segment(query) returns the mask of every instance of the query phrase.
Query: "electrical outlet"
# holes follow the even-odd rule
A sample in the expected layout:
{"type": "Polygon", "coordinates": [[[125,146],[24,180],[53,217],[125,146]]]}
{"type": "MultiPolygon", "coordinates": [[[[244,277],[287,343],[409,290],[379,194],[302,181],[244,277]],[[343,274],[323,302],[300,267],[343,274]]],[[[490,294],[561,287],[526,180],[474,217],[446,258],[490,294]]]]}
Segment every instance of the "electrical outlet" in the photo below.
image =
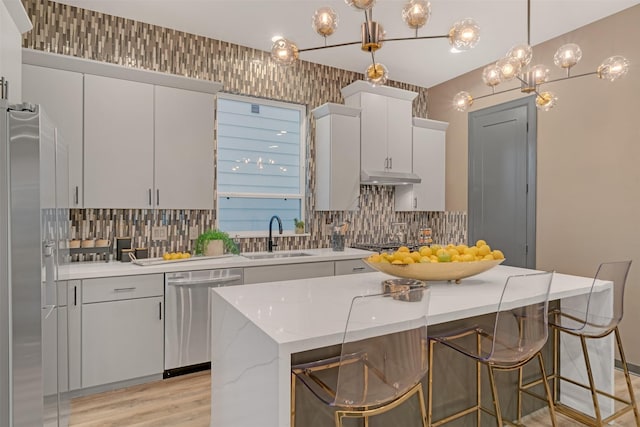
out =
{"type": "Polygon", "coordinates": [[[155,240],[166,240],[167,238],[167,228],[164,226],[154,226],[156,227],[152,227],[152,239],[155,240]]]}
{"type": "Polygon", "coordinates": [[[199,231],[199,227],[197,225],[195,226],[190,226],[189,229],[189,239],[191,240],[195,240],[199,237],[200,233],[199,231]]]}

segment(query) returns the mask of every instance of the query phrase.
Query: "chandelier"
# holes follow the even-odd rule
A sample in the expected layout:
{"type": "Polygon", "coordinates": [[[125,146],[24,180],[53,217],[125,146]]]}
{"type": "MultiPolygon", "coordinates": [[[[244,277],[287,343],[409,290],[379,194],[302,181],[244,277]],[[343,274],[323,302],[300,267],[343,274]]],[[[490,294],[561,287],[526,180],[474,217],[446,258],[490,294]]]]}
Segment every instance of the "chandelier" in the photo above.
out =
{"type": "MultiPolygon", "coordinates": [[[[495,88],[501,83],[511,81],[515,79],[520,82],[520,89],[522,93],[536,93],[536,107],[543,111],[548,111],[556,105],[558,99],[554,92],[539,90],[543,84],[593,75],[605,80],[614,81],[626,75],[630,64],[626,57],[615,55],[604,60],[595,71],[571,76],[571,69],[582,59],[582,51],[577,44],[571,43],[560,46],[556,52],[553,59],[556,66],[566,71],[566,76],[549,80],[550,69],[543,64],[529,66],[533,56],[532,48],[530,44],[530,16],[531,0],[527,0],[527,44],[520,44],[511,48],[504,57],[492,64],[487,65],[483,70],[482,77],[483,82],[492,89],[492,93],[474,98],[478,99],[518,89],[518,87],[496,92],[495,88]]],[[[466,111],[473,103],[474,99],[468,91],[460,91],[453,97],[453,108],[461,112],[466,111]]]]}
{"type": "Polygon", "coordinates": [[[357,41],[337,44],[327,45],[327,38],[336,31],[339,19],[337,14],[331,7],[322,7],[316,10],[312,18],[312,28],[325,39],[325,44],[321,46],[303,49],[299,49],[295,43],[285,38],[280,38],[274,41],[271,52],[271,57],[278,63],[286,66],[294,64],[298,59],[300,52],[352,45],[361,44],[361,49],[371,55],[372,64],[368,66],[364,74],[367,81],[373,85],[384,85],[388,78],[388,68],[375,60],[375,52],[382,47],[383,43],[408,40],[448,38],[450,45],[457,51],[462,51],[474,48],[479,39],[479,27],[473,20],[468,18],[457,22],[452,26],[448,34],[432,36],[418,36],[418,30],[426,24],[431,14],[431,3],[426,0],[410,0],[404,6],[402,12],[402,18],[406,25],[415,31],[415,35],[411,37],[393,38],[386,38],[386,34],[381,24],[373,20],[373,7],[376,0],[345,0],[346,3],[357,11],[363,11],[365,19],[361,26],[361,40],[357,41]]]}

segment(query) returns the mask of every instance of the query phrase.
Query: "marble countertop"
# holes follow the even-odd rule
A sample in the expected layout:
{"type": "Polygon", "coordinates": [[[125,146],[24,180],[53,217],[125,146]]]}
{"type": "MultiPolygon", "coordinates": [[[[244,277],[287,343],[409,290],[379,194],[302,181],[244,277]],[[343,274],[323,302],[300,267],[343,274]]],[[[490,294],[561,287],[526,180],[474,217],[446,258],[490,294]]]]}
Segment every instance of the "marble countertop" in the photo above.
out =
{"type": "MultiPolygon", "coordinates": [[[[329,261],[351,260],[365,258],[373,252],[350,248],[346,248],[342,251],[334,251],[330,248],[322,248],[320,249],[305,249],[290,251],[276,251],[281,253],[296,252],[303,252],[310,255],[297,257],[264,259],[250,259],[239,255],[213,259],[199,260],[195,258],[185,262],[168,262],[154,265],[144,266],[120,262],[98,262],[70,264],[60,267],[58,280],[69,280],[136,275],[202,270],[238,267],[242,268],[260,266],[290,264],[329,261]]],[[[257,252],[246,255],[255,255],[266,254],[266,252],[257,252]]]]}
{"type": "MultiPolygon", "coordinates": [[[[317,278],[213,289],[216,293],[253,323],[279,345],[289,346],[288,351],[294,352],[339,343],[343,333],[350,302],[354,296],[381,292],[381,282],[392,277],[379,272],[354,275],[317,278]],[[308,342],[312,338],[315,342],[310,348],[308,342]]],[[[507,277],[519,274],[531,274],[533,270],[504,266],[497,266],[491,270],[463,280],[458,284],[443,282],[430,282],[431,300],[429,316],[429,324],[437,324],[495,312],[507,277]]],[[[560,299],[582,294],[589,288],[592,279],[580,278],[556,273],[552,282],[551,299],[560,299]]],[[[526,305],[528,299],[534,296],[523,290],[514,302],[514,306],[526,305]]],[[[403,304],[397,304],[399,310],[407,307],[403,304]]]]}

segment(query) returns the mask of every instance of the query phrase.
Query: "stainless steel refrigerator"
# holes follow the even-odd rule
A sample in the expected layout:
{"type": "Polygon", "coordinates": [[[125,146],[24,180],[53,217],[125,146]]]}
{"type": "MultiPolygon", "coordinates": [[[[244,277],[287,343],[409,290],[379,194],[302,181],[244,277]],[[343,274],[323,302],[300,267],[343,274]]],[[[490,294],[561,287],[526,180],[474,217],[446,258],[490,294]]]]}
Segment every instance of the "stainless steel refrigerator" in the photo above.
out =
{"type": "Polygon", "coordinates": [[[66,350],[57,333],[65,330],[64,317],[59,311],[57,278],[68,257],[68,169],[66,148],[58,141],[57,130],[39,107],[25,104],[12,106],[0,99],[0,427],[67,426],[69,401],[65,374],[66,350]]]}

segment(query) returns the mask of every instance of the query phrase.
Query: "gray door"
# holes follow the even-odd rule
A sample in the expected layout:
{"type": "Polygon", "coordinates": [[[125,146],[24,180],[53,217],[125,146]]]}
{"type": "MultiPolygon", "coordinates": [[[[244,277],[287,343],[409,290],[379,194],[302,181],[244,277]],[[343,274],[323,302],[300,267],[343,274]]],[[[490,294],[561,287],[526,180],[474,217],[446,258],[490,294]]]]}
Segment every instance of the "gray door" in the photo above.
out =
{"type": "Polygon", "coordinates": [[[485,239],[493,248],[502,249],[506,258],[504,265],[535,268],[535,218],[536,146],[536,127],[537,113],[535,105],[535,97],[531,96],[473,112],[469,114],[469,168],[468,203],[469,242],[474,243],[479,239],[485,239]]]}

